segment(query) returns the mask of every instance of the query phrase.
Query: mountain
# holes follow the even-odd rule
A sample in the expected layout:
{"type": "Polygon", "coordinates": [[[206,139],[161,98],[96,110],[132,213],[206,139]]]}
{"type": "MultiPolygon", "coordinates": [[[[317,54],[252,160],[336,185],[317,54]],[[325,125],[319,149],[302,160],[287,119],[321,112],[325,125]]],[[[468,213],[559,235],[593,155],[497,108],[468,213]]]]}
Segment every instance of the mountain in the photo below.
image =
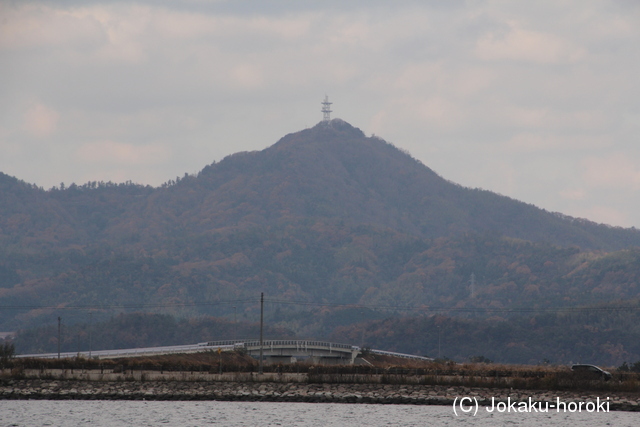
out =
{"type": "MultiPolygon", "coordinates": [[[[205,167],[201,172],[173,180],[160,187],[96,182],[44,190],[0,173],[0,323],[0,330],[10,330],[54,322],[61,315],[67,323],[86,322],[88,310],[104,322],[116,313],[135,311],[160,312],[184,317],[237,315],[244,321],[255,321],[260,292],[267,293],[272,320],[295,332],[310,335],[328,335],[337,324],[317,320],[333,310],[335,304],[365,304],[382,316],[399,316],[407,310],[449,310],[451,315],[464,316],[467,309],[486,317],[492,314],[486,309],[531,309],[581,306],[640,297],[640,231],[602,225],[557,214],[488,191],[466,188],[449,182],[406,153],[379,138],[370,136],[338,119],[287,135],[263,151],[238,153],[205,167]],[[309,307],[320,311],[309,317],[309,307]]],[[[361,321],[357,314],[341,317],[345,323],[361,321]]]]}
{"type": "Polygon", "coordinates": [[[322,122],[313,128],[285,136],[273,146],[258,152],[238,153],[206,167],[195,177],[186,177],[169,188],[160,189],[124,215],[112,228],[120,235],[137,234],[149,238],[173,232],[178,226],[185,233],[201,233],[226,227],[244,227],[254,225],[273,225],[285,221],[314,218],[337,219],[350,223],[382,227],[425,238],[458,236],[465,232],[495,232],[515,238],[590,249],[611,250],[640,245],[640,231],[610,227],[547,212],[536,207],[487,191],[466,188],[447,181],[415,159],[381,139],[374,137],[367,138],[360,130],[339,119],[326,123],[322,122]]]}
{"type": "Polygon", "coordinates": [[[465,232],[495,232],[511,237],[585,249],[614,250],[640,245],[640,231],[607,226],[550,212],[488,191],[462,187],[444,179],[408,154],[379,138],[365,136],[362,131],[337,118],[328,123],[322,122],[310,129],[288,135],[263,151],[237,153],[206,167],[196,176],[187,176],[157,189],[132,184],[92,183],[45,191],[3,174],[0,175],[0,195],[3,201],[0,211],[0,241],[22,242],[29,246],[40,244],[46,247],[103,242],[114,244],[135,240],[155,246],[165,235],[208,232],[226,227],[261,226],[312,218],[337,219],[350,223],[382,227],[425,238],[458,236],[465,232]]]}

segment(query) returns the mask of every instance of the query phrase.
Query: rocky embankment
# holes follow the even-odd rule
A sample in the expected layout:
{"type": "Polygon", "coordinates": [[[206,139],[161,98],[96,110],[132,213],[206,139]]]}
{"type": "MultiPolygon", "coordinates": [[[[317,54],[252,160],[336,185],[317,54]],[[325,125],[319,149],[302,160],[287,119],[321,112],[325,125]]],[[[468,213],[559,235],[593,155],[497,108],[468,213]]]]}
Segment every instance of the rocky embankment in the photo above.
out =
{"type": "Polygon", "coordinates": [[[0,382],[0,399],[113,400],[212,400],[245,401],[311,402],[441,405],[453,405],[455,398],[469,397],[478,401],[480,405],[490,405],[500,402],[532,402],[548,402],[553,405],[559,400],[565,402],[594,402],[599,397],[601,402],[606,401],[610,410],[640,411],[640,396],[636,393],[629,394],[621,393],[598,395],[593,393],[555,392],[520,390],[397,384],[324,384],[257,382],[161,381],[79,381],[75,380],[7,379],[0,382]]]}

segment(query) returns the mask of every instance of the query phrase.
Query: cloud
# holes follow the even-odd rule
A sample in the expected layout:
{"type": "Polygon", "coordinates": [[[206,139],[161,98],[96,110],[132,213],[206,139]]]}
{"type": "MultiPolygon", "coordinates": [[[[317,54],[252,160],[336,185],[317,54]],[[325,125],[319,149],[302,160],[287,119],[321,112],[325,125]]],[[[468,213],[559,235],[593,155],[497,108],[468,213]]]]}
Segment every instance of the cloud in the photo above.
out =
{"type": "Polygon", "coordinates": [[[499,31],[491,31],[480,38],[477,42],[475,52],[478,57],[486,61],[499,60],[510,60],[546,64],[562,62],[574,62],[583,58],[587,54],[584,49],[557,35],[548,33],[530,30],[522,28],[522,24],[516,21],[509,21],[506,28],[499,31]]]}
{"type": "Polygon", "coordinates": [[[27,3],[21,6],[12,6],[7,2],[2,2],[0,6],[0,14],[3,18],[0,22],[0,50],[12,50],[54,48],[81,48],[94,45],[105,40],[105,35],[99,22],[86,14],[76,13],[60,8],[34,3],[27,3]]]}
{"type": "Polygon", "coordinates": [[[135,145],[111,141],[84,143],[78,150],[76,155],[77,159],[83,162],[95,164],[111,164],[133,166],[155,165],[167,162],[170,158],[171,152],[167,147],[156,145],[135,146],[135,145]]]}
{"type": "MultiPolygon", "coordinates": [[[[158,185],[173,176],[195,172],[213,161],[237,151],[262,149],[288,133],[314,125],[321,119],[319,104],[326,92],[334,103],[334,115],[400,146],[451,181],[504,193],[556,212],[589,212],[588,207],[606,205],[620,212],[640,212],[634,191],[639,187],[637,143],[640,60],[636,53],[640,38],[640,7],[631,2],[566,1],[514,2],[494,0],[432,2],[412,1],[296,2],[170,1],[50,0],[0,1],[0,62],[4,68],[0,86],[0,142],[4,148],[0,169],[45,187],[87,178],[109,180],[124,177],[158,185]],[[617,199],[601,201],[615,190],[617,199]]],[[[640,213],[628,218],[640,226],[640,213]]]]}
{"type": "Polygon", "coordinates": [[[562,197],[569,200],[577,201],[584,200],[586,196],[587,195],[585,190],[583,189],[567,189],[565,190],[559,191],[558,194],[562,197]]]}
{"type": "Polygon", "coordinates": [[[40,138],[50,137],[56,130],[59,118],[59,114],[54,110],[40,103],[36,103],[29,108],[24,115],[24,129],[31,135],[40,138]]]}
{"type": "Polygon", "coordinates": [[[542,131],[538,132],[533,131],[531,132],[519,132],[511,138],[505,143],[505,148],[519,152],[545,152],[549,153],[554,152],[558,153],[563,152],[574,152],[581,149],[599,149],[606,148],[614,144],[610,136],[606,135],[577,134],[573,135],[565,135],[542,131]]]}
{"type": "Polygon", "coordinates": [[[250,64],[241,64],[234,67],[231,71],[231,78],[237,87],[246,90],[256,89],[263,85],[264,81],[262,71],[257,66],[250,64]]]}
{"type": "Polygon", "coordinates": [[[637,161],[626,153],[618,152],[597,156],[591,156],[586,158],[583,162],[584,171],[583,175],[586,183],[591,186],[599,188],[606,188],[618,190],[623,189],[634,191],[640,190],[640,168],[637,161]]]}

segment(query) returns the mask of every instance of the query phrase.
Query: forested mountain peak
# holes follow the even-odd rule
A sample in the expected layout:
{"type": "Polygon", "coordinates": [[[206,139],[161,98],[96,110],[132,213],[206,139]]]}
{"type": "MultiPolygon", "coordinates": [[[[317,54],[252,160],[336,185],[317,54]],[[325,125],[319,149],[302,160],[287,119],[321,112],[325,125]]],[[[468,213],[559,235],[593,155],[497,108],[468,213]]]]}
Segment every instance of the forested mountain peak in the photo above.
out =
{"type": "MultiPolygon", "coordinates": [[[[638,288],[640,249],[616,250],[640,246],[640,231],[605,226],[560,215],[487,191],[463,187],[446,180],[406,152],[337,118],[285,136],[264,150],[236,153],[209,165],[196,175],[186,175],[157,188],[132,184],[90,183],[43,190],[0,173],[0,304],[15,309],[0,312],[0,331],[53,322],[65,306],[92,307],[95,317],[110,318],[116,307],[157,306],[182,316],[235,314],[228,302],[237,300],[238,314],[255,320],[257,296],[262,292],[275,299],[323,304],[360,304],[372,307],[439,307],[445,310],[526,307],[563,307],[640,297],[638,288]],[[474,291],[469,291],[469,278],[474,277],[474,291]]],[[[341,324],[362,321],[362,312],[355,309],[339,319],[330,314],[320,324],[304,313],[280,313],[279,322],[300,334],[318,336],[341,324]]],[[[68,323],[86,321],[86,312],[64,311],[68,323]]]]}
{"type": "Polygon", "coordinates": [[[91,183],[44,191],[4,174],[0,175],[0,197],[6,202],[0,209],[0,239],[23,241],[28,228],[33,235],[29,243],[36,243],[42,235],[47,235],[47,245],[56,245],[134,242],[138,245],[157,247],[157,242],[172,234],[212,232],[225,227],[245,227],[274,225],[286,221],[328,219],[389,229],[423,238],[454,237],[467,232],[494,232],[515,238],[590,249],[613,250],[640,245],[640,230],[611,227],[548,212],[531,205],[487,191],[462,187],[444,179],[407,153],[378,137],[368,137],[359,129],[340,119],[334,119],[285,136],[264,150],[236,153],[207,166],[195,176],[188,175],[158,189],[131,184],[91,183]]]}
{"type": "Polygon", "coordinates": [[[207,215],[208,228],[254,224],[267,224],[290,218],[331,218],[389,228],[423,237],[455,236],[467,232],[495,232],[526,240],[551,242],[556,245],[609,250],[640,245],[640,234],[637,230],[616,228],[548,212],[531,205],[487,191],[463,187],[446,180],[402,150],[378,137],[368,137],[359,129],[339,119],[320,123],[314,127],[286,135],[273,145],[261,151],[238,153],[206,167],[193,180],[185,180],[171,192],[174,196],[198,188],[204,193],[190,198],[195,214],[207,215]]]}

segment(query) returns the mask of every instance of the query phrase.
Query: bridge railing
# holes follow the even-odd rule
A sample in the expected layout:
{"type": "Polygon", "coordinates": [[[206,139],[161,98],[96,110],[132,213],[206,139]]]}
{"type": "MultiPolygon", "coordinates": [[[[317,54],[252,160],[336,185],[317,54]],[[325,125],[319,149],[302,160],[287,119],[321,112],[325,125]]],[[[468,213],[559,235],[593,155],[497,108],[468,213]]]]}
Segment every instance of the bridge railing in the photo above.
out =
{"type": "Polygon", "coordinates": [[[369,352],[376,354],[392,356],[410,359],[413,359],[429,361],[433,361],[435,359],[429,357],[400,353],[381,350],[371,349],[370,348],[369,352]]]}
{"type": "MultiPolygon", "coordinates": [[[[267,348],[272,347],[288,347],[301,349],[310,348],[322,348],[332,350],[344,350],[353,351],[360,350],[359,347],[346,344],[319,341],[305,340],[263,340],[263,347],[267,348]]],[[[260,341],[255,339],[250,339],[248,340],[236,340],[214,341],[198,344],[204,346],[209,346],[213,347],[229,345],[233,345],[237,347],[252,348],[260,348],[260,341]]]]}
{"type": "MultiPolygon", "coordinates": [[[[140,348],[128,349],[100,350],[73,352],[60,352],[60,358],[73,358],[77,357],[92,358],[115,358],[171,354],[194,353],[203,351],[203,347],[200,343],[196,345],[167,346],[161,347],[140,348]]],[[[48,353],[44,354],[26,354],[16,355],[17,358],[38,358],[53,359],[58,358],[58,353],[48,353]]],[[[229,345],[221,345],[216,347],[225,350],[233,350],[233,346],[229,345]]]]}
{"type": "MultiPolygon", "coordinates": [[[[89,352],[85,351],[79,353],[73,352],[61,353],[60,357],[64,358],[82,356],[82,357],[109,358],[162,354],[189,353],[219,349],[226,351],[241,348],[248,350],[255,351],[260,348],[260,341],[255,339],[246,340],[227,340],[204,342],[193,345],[158,347],[131,349],[107,350],[101,350],[89,352]]],[[[360,347],[346,344],[307,340],[263,340],[264,349],[283,348],[295,349],[298,351],[317,350],[319,349],[333,351],[340,353],[351,353],[353,358],[361,351],[360,347]]],[[[380,350],[370,349],[370,353],[393,356],[411,359],[426,360],[434,360],[427,357],[406,354],[380,350]]],[[[59,356],[56,352],[46,354],[36,354],[18,355],[15,357],[26,357],[55,358],[59,356]]]]}

